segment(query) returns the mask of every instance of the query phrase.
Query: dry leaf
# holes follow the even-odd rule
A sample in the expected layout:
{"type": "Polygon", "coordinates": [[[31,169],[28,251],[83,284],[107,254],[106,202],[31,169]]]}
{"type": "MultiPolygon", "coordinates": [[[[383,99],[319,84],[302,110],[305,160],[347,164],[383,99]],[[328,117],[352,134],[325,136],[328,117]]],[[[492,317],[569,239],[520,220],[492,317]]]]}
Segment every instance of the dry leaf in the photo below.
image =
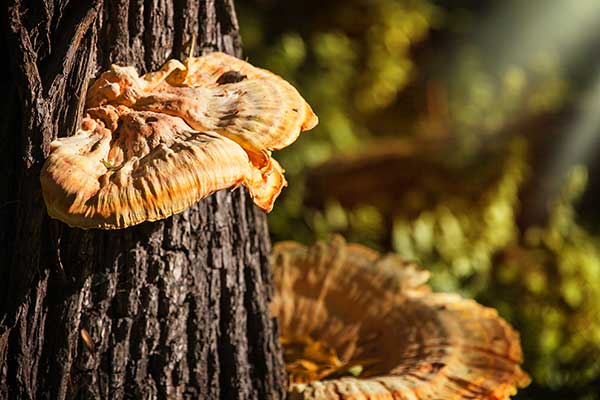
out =
{"type": "Polygon", "coordinates": [[[90,335],[86,329],[82,328],[80,331],[81,338],[88,349],[89,350],[93,353],[95,352],[95,345],[90,335]]]}

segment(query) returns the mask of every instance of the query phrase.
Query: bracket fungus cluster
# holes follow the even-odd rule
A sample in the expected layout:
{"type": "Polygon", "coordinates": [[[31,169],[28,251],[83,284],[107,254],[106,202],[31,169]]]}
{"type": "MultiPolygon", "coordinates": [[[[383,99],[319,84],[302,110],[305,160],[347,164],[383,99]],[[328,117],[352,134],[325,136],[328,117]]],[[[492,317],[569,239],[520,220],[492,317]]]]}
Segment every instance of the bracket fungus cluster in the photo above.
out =
{"type": "Polygon", "coordinates": [[[301,131],[308,130],[317,125],[317,117],[295,88],[277,75],[222,53],[213,53],[202,57],[191,57],[182,62],[170,60],[158,71],[139,76],[134,68],[114,65],[94,82],[87,93],[85,115],[75,135],[53,141],[41,174],[42,189],[49,215],[73,226],[84,228],[116,229],[168,217],[183,210],[207,195],[219,190],[243,185],[247,187],[255,203],[266,211],[270,211],[285,182],[282,168],[271,156],[271,151],[283,148],[295,141],[301,131]]]}
{"type": "Polygon", "coordinates": [[[425,285],[429,274],[396,255],[382,255],[360,245],[348,244],[339,238],[329,244],[319,243],[309,248],[292,242],[284,242],[275,246],[273,256],[276,294],[271,305],[272,314],[278,318],[288,374],[290,398],[310,400],[389,399],[480,399],[499,400],[508,398],[529,383],[529,377],[521,370],[522,354],[518,335],[494,310],[452,294],[434,293],[425,285]]]}

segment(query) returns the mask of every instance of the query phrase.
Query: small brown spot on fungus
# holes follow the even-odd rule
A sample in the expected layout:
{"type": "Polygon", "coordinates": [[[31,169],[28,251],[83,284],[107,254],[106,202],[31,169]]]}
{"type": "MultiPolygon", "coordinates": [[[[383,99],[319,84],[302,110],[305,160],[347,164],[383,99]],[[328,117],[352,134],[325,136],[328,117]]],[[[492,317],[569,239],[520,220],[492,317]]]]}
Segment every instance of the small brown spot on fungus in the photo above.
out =
{"type": "Polygon", "coordinates": [[[329,244],[321,243],[308,247],[291,242],[275,244],[272,257],[276,292],[270,310],[278,319],[289,381],[288,398],[310,400],[393,399],[456,399],[505,400],[529,383],[529,377],[521,370],[522,354],[518,335],[494,310],[452,294],[434,293],[425,285],[428,273],[394,255],[383,255],[359,245],[347,244],[339,237],[329,244]]]}
{"type": "Polygon", "coordinates": [[[85,131],[93,130],[95,126],[95,121],[91,119],[85,119],[82,124],[82,130],[87,130],[85,131]]]}
{"type": "Polygon", "coordinates": [[[282,168],[271,156],[271,151],[283,148],[294,142],[301,132],[316,126],[317,117],[295,88],[277,75],[222,53],[214,53],[201,57],[191,57],[182,62],[170,59],[160,70],[140,76],[134,68],[114,65],[92,84],[86,98],[86,113],[75,135],[54,141],[40,176],[44,198],[49,215],[75,227],[88,228],[117,229],[168,217],[181,211],[216,191],[243,185],[247,187],[255,203],[268,212],[286,183],[282,168]]]}
{"type": "Polygon", "coordinates": [[[231,70],[231,71],[224,72],[217,80],[217,82],[219,85],[235,83],[239,82],[247,78],[247,76],[240,73],[241,72],[231,70]]]}

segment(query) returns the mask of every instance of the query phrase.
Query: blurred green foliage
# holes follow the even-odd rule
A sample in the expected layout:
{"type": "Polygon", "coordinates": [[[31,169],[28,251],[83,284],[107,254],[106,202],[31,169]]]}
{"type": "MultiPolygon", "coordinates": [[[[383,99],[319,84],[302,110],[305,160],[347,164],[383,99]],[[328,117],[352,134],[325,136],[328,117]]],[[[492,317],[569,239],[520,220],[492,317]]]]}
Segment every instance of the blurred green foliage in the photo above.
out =
{"type": "Polygon", "coordinates": [[[548,223],[545,227],[530,227],[514,242],[504,248],[497,254],[489,288],[479,296],[485,302],[493,305],[520,330],[524,349],[529,359],[527,364],[538,385],[559,390],[565,395],[569,388],[579,398],[592,399],[598,397],[597,388],[592,385],[600,374],[600,283],[600,252],[597,238],[589,234],[575,222],[573,202],[584,188],[587,177],[584,167],[576,167],[572,171],[563,191],[555,201],[548,223]]]}
{"type": "MultiPolygon", "coordinates": [[[[600,264],[599,239],[581,225],[573,205],[586,186],[587,173],[584,167],[569,168],[560,175],[541,178],[551,157],[546,144],[559,127],[556,116],[569,116],[582,86],[570,72],[555,41],[526,41],[526,51],[490,48],[488,40],[506,40],[518,50],[521,37],[511,36],[511,27],[498,26],[478,32],[485,24],[477,19],[495,10],[478,2],[459,2],[462,6],[434,0],[403,0],[291,1],[244,0],[237,3],[246,54],[251,62],[275,71],[297,86],[321,119],[319,126],[276,155],[285,169],[289,184],[268,219],[274,240],[294,240],[309,243],[335,233],[381,250],[394,250],[432,270],[432,286],[438,290],[461,292],[499,310],[521,333],[527,371],[534,377],[532,385],[518,394],[520,399],[600,399],[600,264]],[[372,171],[370,180],[390,182],[388,200],[357,191],[343,196],[334,189],[352,183],[352,169],[341,170],[353,162],[357,165],[402,165],[406,167],[372,171]],[[318,187],[314,181],[327,170],[333,178],[318,187]],[[569,178],[545,191],[545,178],[558,183],[569,172],[569,178]],[[407,148],[401,156],[385,153],[393,147],[407,148]]],[[[508,12],[519,12],[524,3],[512,1],[502,2],[508,12]]]]}
{"type": "Polygon", "coordinates": [[[442,196],[437,204],[421,212],[416,218],[410,219],[399,216],[395,218],[393,233],[393,246],[394,250],[411,259],[417,259],[433,272],[431,280],[432,286],[439,290],[455,292],[459,291],[468,296],[473,297],[489,289],[491,276],[490,272],[494,262],[494,256],[514,241],[518,234],[516,219],[519,188],[523,181],[526,170],[525,159],[525,143],[521,140],[516,140],[511,145],[507,156],[498,167],[503,173],[488,187],[484,187],[476,202],[470,201],[462,201],[461,195],[442,196]]]}

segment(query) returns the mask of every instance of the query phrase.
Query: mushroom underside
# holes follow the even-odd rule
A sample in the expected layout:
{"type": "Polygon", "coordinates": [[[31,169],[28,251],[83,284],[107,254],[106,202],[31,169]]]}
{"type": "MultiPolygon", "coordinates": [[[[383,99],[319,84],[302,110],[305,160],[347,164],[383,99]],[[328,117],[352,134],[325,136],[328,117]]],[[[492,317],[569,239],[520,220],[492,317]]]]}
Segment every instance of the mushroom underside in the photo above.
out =
{"type": "Polygon", "coordinates": [[[273,257],[277,293],[272,303],[272,312],[278,319],[287,363],[291,398],[315,399],[506,399],[530,381],[520,367],[522,357],[518,334],[493,310],[453,294],[433,293],[424,284],[427,274],[396,256],[383,256],[356,245],[347,245],[339,239],[328,245],[321,243],[309,248],[289,243],[276,246],[273,257]]]}

